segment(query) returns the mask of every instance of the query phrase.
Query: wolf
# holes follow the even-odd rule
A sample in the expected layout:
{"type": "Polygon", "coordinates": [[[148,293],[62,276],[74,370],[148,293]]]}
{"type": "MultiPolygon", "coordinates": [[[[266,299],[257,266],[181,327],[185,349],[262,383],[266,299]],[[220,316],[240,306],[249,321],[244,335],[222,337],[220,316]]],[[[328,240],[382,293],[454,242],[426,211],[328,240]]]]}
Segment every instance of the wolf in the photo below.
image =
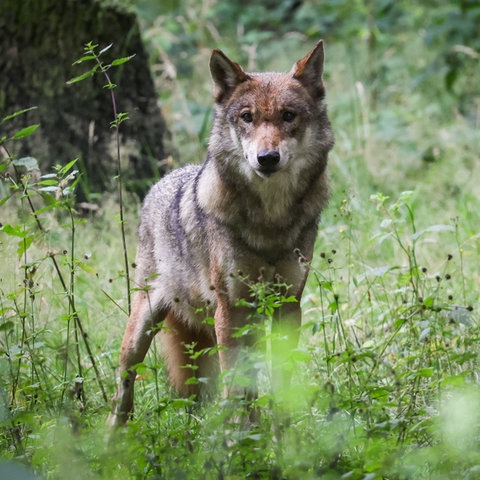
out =
{"type": "MultiPolygon", "coordinates": [[[[335,142],[327,111],[323,79],[324,49],[321,39],[306,56],[295,63],[288,73],[248,73],[219,50],[214,48],[210,58],[210,70],[214,87],[215,112],[206,159],[202,165],[182,167],[171,172],[154,185],[146,197],[142,209],[136,260],[135,288],[130,314],[121,347],[118,389],[113,399],[108,424],[113,427],[123,425],[132,414],[136,365],[143,361],[154,337],[158,333],[170,383],[179,394],[185,396],[204,394],[205,379],[213,379],[221,372],[230,372],[241,359],[241,350],[253,341],[248,335],[234,335],[248,320],[249,310],[238,301],[249,296],[248,278],[281,279],[286,286],[286,293],[298,301],[282,304],[273,324],[285,327],[287,334],[279,336],[272,349],[283,350],[296,347],[301,321],[300,300],[304,289],[321,213],[328,201],[327,157],[335,142]],[[192,359],[192,347],[195,352],[216,352],[192,359]],[[205,322],[206,309],[212,312],[213,322],[205,322]],[[195,377],[203,381],[190,381],[195,377]]],[[[224,396],[238,395],[240,387],[225,383],[224,396]]],[[[289,372],[279,369],[278,382],[288,382],[289,372]]],[[[242,393],[251,398],[257,393],[254,386],[242,393]]]]}

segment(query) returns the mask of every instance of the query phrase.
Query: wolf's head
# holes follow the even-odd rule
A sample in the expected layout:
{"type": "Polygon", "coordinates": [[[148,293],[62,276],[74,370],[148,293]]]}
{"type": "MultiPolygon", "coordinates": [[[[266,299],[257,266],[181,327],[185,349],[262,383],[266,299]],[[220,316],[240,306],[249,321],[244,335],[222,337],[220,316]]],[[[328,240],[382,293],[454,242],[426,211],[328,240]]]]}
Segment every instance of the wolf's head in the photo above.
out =
{"type": "Polygon", "coordinates": [[[213,50],[210,61],[210,68],[214,83],[214,95],[216,104],[215,121],[210,142],[210,150],[216,158],[250,178],[272,178],[281,172],[290,175],[313,168],[318,173],[323,173],[327,159],[327,154],[333,145],[333,134],[327,117],[325,101],[325,90],[322,78],[324,59],[323,41],[319,41],[309,54],[294,64],[289,73],[248,73],[218,50],[213,50]]]}

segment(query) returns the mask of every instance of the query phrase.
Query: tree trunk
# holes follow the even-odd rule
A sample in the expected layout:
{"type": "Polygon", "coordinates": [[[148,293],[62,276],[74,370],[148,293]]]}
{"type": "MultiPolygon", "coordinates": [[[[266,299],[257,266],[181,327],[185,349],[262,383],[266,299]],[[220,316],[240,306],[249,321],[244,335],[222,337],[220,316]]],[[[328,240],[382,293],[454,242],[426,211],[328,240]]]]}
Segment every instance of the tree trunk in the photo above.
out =
{"type": "Polygon", "coordinates": [[[117,0],[0,0],[0,118],[19,110],[34,106],[38,108],[1,125],[0,137],[27,125],[40,123],[41,127],[31,136],[23,139],[14,146],[16,156],[34,156],[39,162],[42,172],[50,170],[53,165],[66,163],[78,157],[78,165],[84,174],[79,193],[82,198],[92,199],[92,194],[113,189],[116,172],[115,130],[109,126],[113,119],[113,112],[110,91],[104,88],[105,78],[99,73],[79,83],[68,86],[65,82],[92,67],[87,64],[72,65],[83,53],[84,45],[90,41],[99,45],[98,50],[113,42],[113,47],[101,57],[107,64],[114,59],[136,54],[132,60],[108,71],[117,87],[115,91],[118,112],[127,112],[130,119],[120,125],[123,179],[126,188],[143,196],[151,181],[161,173],[166,153],[164,144],[168,134],[157,100],[145,50],[142,44],[135,14],[121,6],[117,0]]]}

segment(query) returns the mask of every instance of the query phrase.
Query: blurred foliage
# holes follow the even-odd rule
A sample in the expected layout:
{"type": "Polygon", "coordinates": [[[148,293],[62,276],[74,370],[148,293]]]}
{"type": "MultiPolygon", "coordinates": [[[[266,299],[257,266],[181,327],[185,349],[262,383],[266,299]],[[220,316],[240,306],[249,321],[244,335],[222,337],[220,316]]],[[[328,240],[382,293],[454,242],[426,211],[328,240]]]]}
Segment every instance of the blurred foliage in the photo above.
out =
{"type": "MultiPolygon", "coordinates": [[[[323,38],[330,42],[344,43],[348,49],[356,50],[362,46],[368,48],[371,62],[369,76],[375,76],[376,70],[382,68],[381,64],[375,64],[375,58],[380,58],[382,53],[409,40],[409,34],[421,37],[427,47],[435,53],[421,73],[428,77],[433,71],[442,72],[446,89],[462,100],[480,93],[479,81],[475,81],[475,74],[479,74],[480,37],[480,3],[476,0],[462,0],[451,2],[440,0],[427,0],[419,3],[409,0],[291,0],[273,1],[245,0],[241,2],[221,2],[217,0],[170,0],[164,1],[136,0],[138,15],[143,21],[147,32],[154,25],[160,28],[154,41],[168,54],[182,58],[194,56],[198,49],[220,45],[232,48],[232,44],[237,44],[245,57],[238,60],[245,61],[252,48],[260,43],[278,40],[285,36],[300,36],[314,39],[323,38]]],[[[274,56],[279,53],[273,48],[270,53],[274,56]]],[[[189,69],[180,73],[189,74],[189,69]]]]}
{"type": "Polygon", "coordinates": [[[480,3],[476,0],[449,2],[442,0],[426,0],[420,3],[409,0],[301,0],[222,2],[218,0],[127,0],[135,4],[158,93],[176,147],[181,154],[181,162],[200,162],[205,151],[212,114],[211,89],[208,60],[212,48],[219,48],[249,71],[290,69],[292,62],[304,55],[319,38],[326,40],[326,78],[329,94],[330,112],[336,128],[338,154],[343,156],[350,168],[357,163],[367,163],[374,187],[390,193],[392,172],[418,179],[418,167],[437,164],[444,156],[449,144],[448,124],[456,122],[455,135],[460,138],[470,135],[457,120],[461,119],[475,130],[480,122],[480,20],[480,3]],[[371,156],[372,139],[379,150],[395,143],[395,152],[387,162],[371,156]]]}

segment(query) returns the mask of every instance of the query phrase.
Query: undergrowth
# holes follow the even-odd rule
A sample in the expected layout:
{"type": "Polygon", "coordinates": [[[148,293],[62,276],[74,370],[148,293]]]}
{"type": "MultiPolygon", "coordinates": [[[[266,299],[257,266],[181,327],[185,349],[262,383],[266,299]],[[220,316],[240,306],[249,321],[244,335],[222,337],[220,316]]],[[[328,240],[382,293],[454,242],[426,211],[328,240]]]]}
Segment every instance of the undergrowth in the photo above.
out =
{"type": "MultiPolygon", "coordinates": [[[[275,341],[268,326],[276,309],[290,299],[273,285],[252,279],[251,295],[242,305],[250,307],[256,324],[267,325],[261,342],[268,347],[252,352],[251,363],[259,373],[258,422],[250,425],[231,421],[243,407],[240,399],[223,400],[218,396],[203,404],[178,398],[168,389],[164,368],[155,344],[138,370],[135,419],[109,440],[104,424],[115,385],[120,341],[128,311],[128,249],[134,247],[138,205],[130,198],[117,218],[108,198],[97,218],[81,218],[75,207],[74,190],[78,177],[73,160],[47,174],[37,175],[34,159],[16,159],[14,145],[26,135],[35,134],[36,126],[29,126],[1,142],[7,154],[2,161],[2,207],[0,287],[0,442],[3,459],[24,463],[41,478],[214,478],[431,479],[478,478],[480,467],[480,419],[478,298],[480,253],[478,223],[478,195],[468,182],[462,192],[445,194],[444,185],[460,183],[448,173],[459,157],[463,160],[454,175],[460,177],[479,156],[469,148],[469,139],[479,136],[464,123],[464,132],[454,137],[445,134],[440,144],[443,160],[421,170],[428,182],[411,182],[412,190],[399,187],[407,182],[397,176],[385,193],[375,193],[383,180],[359,161],[363,154],[368,167],[377,165],[395,149],[365,132],[380,126],[362,105],[350,122],[343,120],[337,129],[337,148],[331,163],[333,194],[329,209],[325,211],[303,303],[303,322],[300,346],[286,355],[293,372],[291,389],[274,391],[270,379],[269,343],[275,341]]],[[[95,62],[84,78],[105,70],[92,43],[81,60],[95,62]]],[[[349,90],[340,100],[356,109],[361,101],[361,89],[349,90]]],[[[115,112],[113,126],[118,129],[126,116],[115,112]]],[[[429,125],[416,124],[428,137],[429,125]]]]}

